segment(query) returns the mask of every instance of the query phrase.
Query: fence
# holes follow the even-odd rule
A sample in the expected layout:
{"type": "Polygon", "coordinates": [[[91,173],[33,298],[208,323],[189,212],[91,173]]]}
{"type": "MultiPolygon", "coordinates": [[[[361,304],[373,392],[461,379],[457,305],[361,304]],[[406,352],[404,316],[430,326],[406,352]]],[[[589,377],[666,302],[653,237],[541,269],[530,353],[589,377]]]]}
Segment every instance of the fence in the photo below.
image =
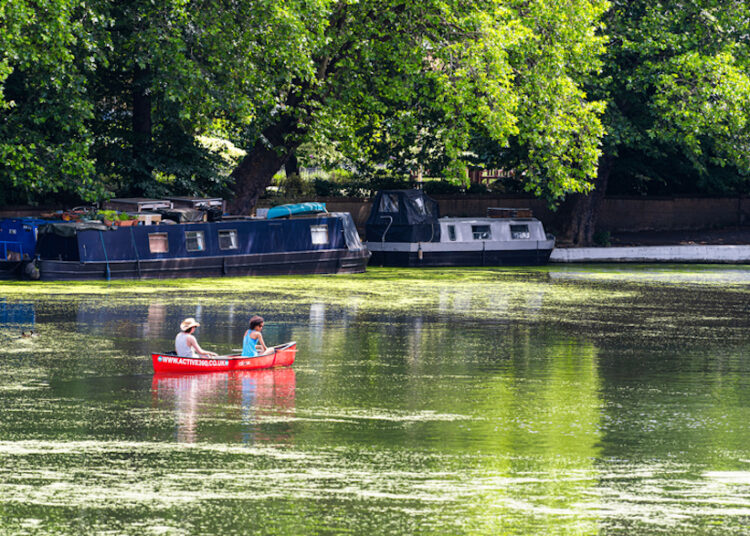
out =
{"type": "MultiPolygon", "coordinates": [[[[681,230],[694,230],[746,225],[750,225],[750,197],[720,198],[638,198],[614,197],[605,199],[599,218],[597,228],[606,231],[681,230]]],[[[499,196],[454,197],[431,196],[439,202],[441,216],[468,217],[485,216],[489,207],[529,208],[547,227],[559,226],[559,213],[551,210],[544,201],[534,198],[499,196]]],[[[350,212],[358,228],[363,228],[370,211],[370,202],[358,199],[322,198],[317,200],[325,202],[329,211],[350,212]]]]}

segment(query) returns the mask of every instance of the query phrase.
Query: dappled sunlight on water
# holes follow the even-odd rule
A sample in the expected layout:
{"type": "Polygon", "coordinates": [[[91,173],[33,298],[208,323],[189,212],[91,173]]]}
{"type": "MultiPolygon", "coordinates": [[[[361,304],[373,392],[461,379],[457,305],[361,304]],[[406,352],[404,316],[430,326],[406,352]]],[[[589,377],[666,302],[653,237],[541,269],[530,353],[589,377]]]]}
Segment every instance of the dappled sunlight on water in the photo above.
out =
{"type": "Polygon", "coordinates": [[[74,285],[0,284],[0,533],[25,534],[339,534],[744,534],[750,518],[750,316],[746,298],[749,272],[735,267],[616,267],[373,271],[361,276],[233,279],[74,285]],[[299,351],[293,368],[234,373],[153,375],[148,353],[170,349],[181,319],[192,315],[202,323],[197,335],[202,346],[224,354],[239,346],[250,315],[265,316],[264,337],[271,345],[296,339],[299,351]]]}

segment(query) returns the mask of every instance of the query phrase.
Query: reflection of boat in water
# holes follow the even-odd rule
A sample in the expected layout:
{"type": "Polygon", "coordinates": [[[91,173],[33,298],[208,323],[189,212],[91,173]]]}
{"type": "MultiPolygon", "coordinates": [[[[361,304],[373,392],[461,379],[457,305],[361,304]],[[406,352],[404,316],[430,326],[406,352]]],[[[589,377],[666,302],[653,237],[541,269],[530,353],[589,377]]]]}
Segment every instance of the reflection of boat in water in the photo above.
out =
{"type": "Polygon", "coordinates": [[[295,409],[296,373],[291,367],[261,370],[220,372],[201,374],[154,374],[152,382],[152,398],[155,405],[172,407],[176,415],[178,441],[193,442],[198,440],[197,426],[200,419],[227,418],[227,414],[245,429],[241,433],[246,440],[284,441],[289,439],[289,430],[275,430],[273,434],[266,430],[259,429],[257,425],[264,419],[279,415],[286,415],[295,409]]]}
{"type": "Polygon", "coordinates": [[[168,372],[179,373],[206,372],[217,372],[264,369],[268,368],[289,366],[293,364],[297,350],[295,341],[274,347],[273,353],[255,357],[233,356],[201,357],[182,357],[174,355],[154,353],[152,357],[153,368],[156,373],[164,373],[168,372]]]}

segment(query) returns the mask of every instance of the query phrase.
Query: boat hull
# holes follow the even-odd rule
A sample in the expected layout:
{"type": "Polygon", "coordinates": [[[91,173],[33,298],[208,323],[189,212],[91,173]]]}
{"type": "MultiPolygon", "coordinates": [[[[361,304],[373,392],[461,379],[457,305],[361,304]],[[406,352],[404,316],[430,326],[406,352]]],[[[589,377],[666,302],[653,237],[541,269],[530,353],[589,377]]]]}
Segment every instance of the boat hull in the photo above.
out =
{"type": "Polygon", "coordinates": [[[43,260],[37,261],[41,280],[140,279],[272,275],[329,274],[334,273],[360,273],[365,271],[369,254],[366,249],[358,250],[337,249],[327,250],[242,255],[141,260],[81,262],[77,261],[43,260]]]}
{"type": "Polygon", "coordinates": [[[479,266],[531,266],[547,264],[554,246],[554,241],[550,240],[543,243],[534,242],[524,247],[518,243],[514,248],[507,249],[482,247],[481,243],[467,245],[463,248],[458,244],[432,243],[376,243],[368,242],[367,245],[371,252],[370,265],[375,266],[420,267],[479,266]]]}
{"type": "Polygon", "coordinates": [[[13,279],[13,280],[20,279],[23,273],[23,266],[29,261],[20,261],[0,260],[0,280],[4,280],[13,279]]]}
{"type": "Polygon", "coordinates": [[[274,353],[266,355],[254,357],[233,356],[203,357],[187,358],[174,355],[156,353],[152,354],[152,362],[155,373],[187,373],[220,372],[254,370],[288,366],[293,365],[297,353],[296,343],[288,343],[275,349],[274,353]]]}

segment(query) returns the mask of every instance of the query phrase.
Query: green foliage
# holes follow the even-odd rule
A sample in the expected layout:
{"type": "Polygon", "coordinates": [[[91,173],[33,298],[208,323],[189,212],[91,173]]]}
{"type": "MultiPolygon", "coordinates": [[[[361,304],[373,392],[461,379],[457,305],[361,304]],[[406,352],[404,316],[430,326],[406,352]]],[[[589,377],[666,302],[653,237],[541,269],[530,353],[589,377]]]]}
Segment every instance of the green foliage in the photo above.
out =
{"type": "Polygon", "coordinates": [[[666,193],[685,192],[729,193],[741,187],[741,177],[750,175],[750,128],[747,111],[750,107],[750,52],[746,41],[750,25],[750,7],[744,2],[717,3],[712,0],[696,0],[688,3],[673,1],[655,3],[640,0],[614,2],[607,16],[608,45],[605,56],[603,76],[592,81],[591,92],[607,100],[605,151],[616,158],[612,174],[612,190],[666,193]]]}
{"type": "Polygon", "coordinates": [[[603,231],[599,230],[601,231],[596,231],[593,235],[593,240],[594,244],[598,246],[607,247],[611,245],[611,233],[608,231],[603,231]]]}
{"type": "MultiPolygon", "coordinates": [[[[597,66],[603,38],[597,36],[598,18],[607,5],[601,1],[554,3],[546,0],[507,2],[472,1],[447,4],[441,1],[392,2],[320,0],[316,2],[215,2],[215,16],[195,19],[199,35],[222,20],[225,35],[233,40],[235,54],[204,64],[218,82],[252,95],[254,108],[243,114],[225,113],[225,129],[235,145],[252,149],[259,140],[281,155],[301,148],[300,158],[327,167],[345,161],[366,175],[383,166],[400,175],[418,172],[463,181],[473,132],[479,131],[501,149],[520,142],[526,148],[524,175],[531,190],[554,200],[571,191],[584,191],[594,174],[599,153],[601,102],[588,102],[581,85],[597,66]],[[243,31],[238,31],[226,13],[242,13],[243,31]],[[313,148],[326,148],[319,156],[313,148]]],[[[228,96],[223,108],[231,111],[234,92],[218,85],[215,94],[228,96]]]]}
{"type": "Polygon", "coordinates": [[[72,191],[85,200],[95,199],[100,192],[93,180],[93,162],[89,154],[93,138],[87,123],[93,116],[93,105],[88,96],[86,78],[101,60],[100,47],[106,46],[106,40],[94,35],[94,21],[101,23],[89,5],[69,0],[12,1],[2,0],[0,4],[0,188],[6,190],[5,201],[10,202],[25,202],[62,191],[72,191]]]}
{"type": "MultiPolygon", "coordinates": [[[[726,193],[741,187],[739,177],[750,175],[750,122],[750,55],[745,37],[750,33],[750,9],[745,3],[628,1],[470,0],[465,2],[368,0],[353,2],[341,0],[212,0],[204,4],[170,0],[80,3],[69,0],[0,0],[0,203],[79,198],[92,201],[113,195],[207,194],[227,196],[236,163],[259,143],[275,158],[295,152],[302,165],[356,169],[358,174],[345,180],[334,177],[286,185],[299,196],[327,191],[360,195],[383,186],[408,185],[411,174],[444,178],[446,191],[466,189],[464,167],[469,164],[517,170],[516,179],[496,186],[507,191],[527,190],[555,204],[569,193],[590,191],[601,154],[617,157],[611,175],[623,191],[665,191],[677,188],[726,193]]],[[[262,169],[269,180],[279,165],[262,169]]]]}
{"type": "Polygon", "coordinates": [[[114,221],[118,219],[118,211],[114,210],[101,210],[97,212],[96,217],[97,219],[104,220],[114,221]]]}
{"type": "Polygon", "coordinates": [[[452,194],[457,194],[461,192],[461,185],[448,181],[429,181],[424,183],[423,189],[429,195],[452,194]]]}

